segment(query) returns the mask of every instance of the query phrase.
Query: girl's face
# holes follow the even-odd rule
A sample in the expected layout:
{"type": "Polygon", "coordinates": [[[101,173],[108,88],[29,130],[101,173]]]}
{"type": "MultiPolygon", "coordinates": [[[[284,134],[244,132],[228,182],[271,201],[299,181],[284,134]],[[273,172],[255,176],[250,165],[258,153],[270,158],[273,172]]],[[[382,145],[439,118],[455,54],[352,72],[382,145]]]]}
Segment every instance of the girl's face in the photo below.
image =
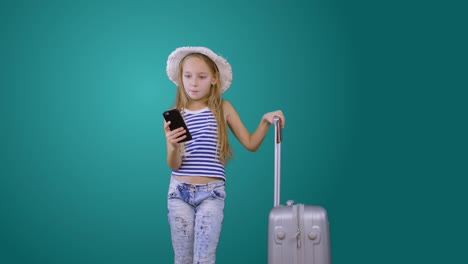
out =
{"type": "Polygon", "coordinates": [[[216,78],[213,74],[206,62],[201,59],[197,57],[187,57],[182,66],[182,79],[185,90],[189,97],[193,100],[197,101],[206,99],[209,95],[211,86],[216,83],[216,78]]]}

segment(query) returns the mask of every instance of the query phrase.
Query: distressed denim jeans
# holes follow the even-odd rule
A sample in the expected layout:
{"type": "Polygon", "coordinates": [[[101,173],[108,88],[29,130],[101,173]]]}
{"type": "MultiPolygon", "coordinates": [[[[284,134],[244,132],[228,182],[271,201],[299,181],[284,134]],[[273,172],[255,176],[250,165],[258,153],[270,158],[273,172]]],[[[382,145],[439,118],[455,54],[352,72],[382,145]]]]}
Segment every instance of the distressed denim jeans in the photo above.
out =
{"type": "Polygon", "coordinates": [[[215,181],[205,184],[191,184],[182,182],[171,176],[168,194],[168,219],[171,230],[171,236],[174,253],[174,264],[214,264],[216,260],[216,251],[221,231],[224,215],[225,183],[223,180],[215,181]]]}

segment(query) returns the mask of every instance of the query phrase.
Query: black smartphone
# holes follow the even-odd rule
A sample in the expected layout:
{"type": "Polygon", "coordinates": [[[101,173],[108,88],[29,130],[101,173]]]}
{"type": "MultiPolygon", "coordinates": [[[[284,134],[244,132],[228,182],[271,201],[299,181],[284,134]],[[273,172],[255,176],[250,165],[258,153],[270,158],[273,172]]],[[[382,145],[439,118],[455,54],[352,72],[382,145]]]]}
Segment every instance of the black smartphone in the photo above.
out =
{"type": "Polygon", "coordinates": [[[163,116],[166,121],[171,121],[169,127],[171,131],[176,129],[182,127],[185,129],[186,133],[186,138],[185,138],[178,143],[188,141],[192,139],[192,137],[181,114],[179,110],[175,108],[163,112],[163,116]]]}

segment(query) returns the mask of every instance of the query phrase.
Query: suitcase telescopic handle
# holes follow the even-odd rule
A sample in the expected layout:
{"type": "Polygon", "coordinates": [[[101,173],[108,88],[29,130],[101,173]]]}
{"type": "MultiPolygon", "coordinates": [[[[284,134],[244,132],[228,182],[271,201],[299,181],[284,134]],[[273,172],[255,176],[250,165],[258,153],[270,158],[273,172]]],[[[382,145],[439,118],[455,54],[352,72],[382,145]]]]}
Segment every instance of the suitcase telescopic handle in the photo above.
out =
{"type": "Polygon", "coordinates": [[[280,176],[281,170],[281,143],[282,139],[281,128],[282,127],[281,123],[281,119],[277,116],[276,115],[273,119],[275,127],[275,155],[274,160],[275,164],[274,177],[274,207],[276,207],[280,205],[280,180],[281,174],[280,176]]]}
{"type": "Polygon", "coordinates": [[[282,125],[281,120],[279,117],[275,116],[274,118],[276,134],[275,139],[276,144],[281,143],[282,139],[281,128],[282,125]]]}

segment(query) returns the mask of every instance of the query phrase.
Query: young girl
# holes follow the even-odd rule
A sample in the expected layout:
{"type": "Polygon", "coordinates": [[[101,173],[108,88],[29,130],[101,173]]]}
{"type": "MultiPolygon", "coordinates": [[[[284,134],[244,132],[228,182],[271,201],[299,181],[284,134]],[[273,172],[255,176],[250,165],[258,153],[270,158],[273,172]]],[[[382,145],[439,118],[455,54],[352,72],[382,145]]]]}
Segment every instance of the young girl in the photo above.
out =
{"type": "Polygon", "coordinates": [[[241,144],[251,151],[256,151],[260,145],[266,134],[274,116],[280,117],[284,127],[285,119],[281,110],[265,113],[253,135],[246,129],[234,107],[229,101],[222,99],[221,94],[229,88],[232,80],[232,72],[231,65],[222,57],[205,47],[182,47],[176,49],[169,55],[167,63],[167,73],[169,77],[177,86],[175,107],[182,112],[189,131],[192,136],[192,141],[178,143],[186,137],[184,128],[169,130],[169,122],[164,121],[164,128],[167,141],[167,163],[172,170],[168,195],[168,218],[171,229],[172,242],[174,253],[174,263],[179,264],[206,263],[215,263],[217,247],[223,221],[226,177],[224,168],[231,155],[227,129],[227,125],[241,144]]]}

